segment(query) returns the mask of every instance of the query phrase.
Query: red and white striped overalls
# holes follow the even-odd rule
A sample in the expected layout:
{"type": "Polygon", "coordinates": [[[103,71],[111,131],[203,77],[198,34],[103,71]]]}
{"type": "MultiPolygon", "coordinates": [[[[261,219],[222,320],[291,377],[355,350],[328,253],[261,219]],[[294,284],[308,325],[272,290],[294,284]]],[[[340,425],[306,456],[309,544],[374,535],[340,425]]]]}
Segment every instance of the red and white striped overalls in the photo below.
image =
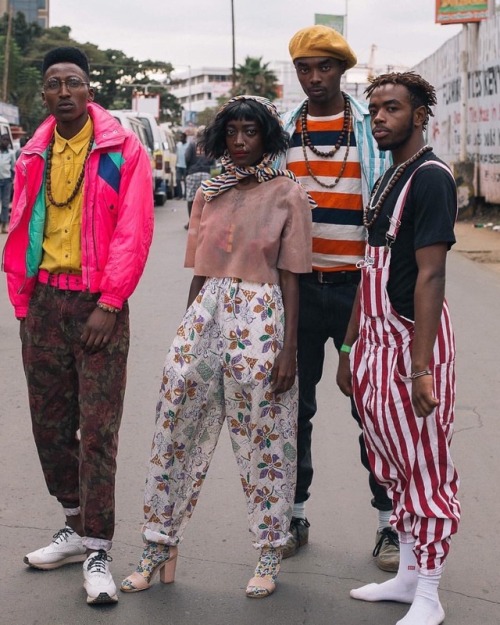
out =
{"type": "MultiPolygon", "coordinates": [[[[421,571],[440,572],[449,549],[450,537],[457,531],[460,515],[460,506],[456,497],[459,481],[449,450],[453,432],[455,393],[455,350],[453,330],[446,301],[443,309],[430,367],[433,373],[435,395],[439,400],[439,405],[427,418],[417,418],[411,400],[411,356],[414,322],[401,316],[393,309],[387,293],[391,253],[390,240],[396,238],[413,174],[405,185],[397,201],[390,223],[387,246],[375,247],[367,245],[365,258],[362,262],[360,332],[351,355],[354,399],[363,424],[363,430],[371,466],[378,481],[386,486],[393,501],[393,521],[403,543],[415,542],[415,550],[421,571]]],[[[431,164],[446,167],[435,161],[427,161],[424,165],[431,164]]]]}

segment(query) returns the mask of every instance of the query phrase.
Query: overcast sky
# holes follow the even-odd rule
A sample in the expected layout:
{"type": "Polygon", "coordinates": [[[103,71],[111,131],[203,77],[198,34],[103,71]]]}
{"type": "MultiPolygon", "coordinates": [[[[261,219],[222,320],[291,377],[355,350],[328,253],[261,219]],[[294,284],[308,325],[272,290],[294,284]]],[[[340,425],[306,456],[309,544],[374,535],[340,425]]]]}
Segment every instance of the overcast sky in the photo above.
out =
{"type": "MultiPolygon", "coordinates": [[[[434,23],[435,0],[333,0],[234,0],[235,20],[236,64],[244,63],[245,56],[262,57],[264,62],[288,60],[288,40],[300,28],[314,24],[314,13],[343,14],[348,6],[347,39],[362,63],[368,63],[372,44],[376,44],[375,65],[382,68],[387,65],[401,65],[412,66],[431,54],[444,42],[459,32],[462,27],[455,25],[438,25],[434,23]]],[[[151,59],[170,62],[180,70],[189,65],[193,68],[204,66],[230,67],[232,62],[231,33],[231,0],[51,0],[51,26],[66,25],[71,27],[73,38],[80,42],[93,42],[103,49],[110,48],[118,49],[139,60],[151,59]]]]}

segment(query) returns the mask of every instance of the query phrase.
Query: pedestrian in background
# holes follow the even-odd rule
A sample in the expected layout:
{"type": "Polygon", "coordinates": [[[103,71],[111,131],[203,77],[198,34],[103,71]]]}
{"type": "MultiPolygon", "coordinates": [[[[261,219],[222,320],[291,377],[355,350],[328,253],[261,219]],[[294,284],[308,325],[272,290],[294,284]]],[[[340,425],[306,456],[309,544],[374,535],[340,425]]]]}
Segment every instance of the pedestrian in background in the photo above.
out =
{"type": "Polygon", "coordinates": [[[15,163],[15,153],[12,147],[10,136],[7,134],[0,135],[0,201],[1,205],[0,218],[0,227],[1,233],[8,233],[9,215],[12,192],[12,185],[15,163]]]}
{"type": "Polygon", "coordinates": [[[187,141],[187,137],[185,133],[181,133],[180,138],[176,145],[176,197],[179,199],[185,199],[185,187],[186,165],[185,153],[188,146],[187,141]]]}
{"type": "Polygon", "coordinates": [[[122,414],[129,343],[129,316],[127,300],[134,290],[143,271],[152,237],[153,215],[150,159],[135,135],[127,131],[103,109],[92,102],[95,93],[90,84],[88,59],[77,47],[59,47],[44,56],[42,97],[49,114],[17,159],[11,226],[4,252],[4,268],[7,273],[9,295],[20,323],[23,362],[27,381],[33,433],[48,490],[61,504],[67,525],[54,534],[52,544],[25,555],[24,562],[34,568],[48,570],[81,560],[88,604],[117,602],[116,588],[108,564],[115,523],[115,498],[114,494],[118,433],[122,414]]]}
{"type": "Polygon", "coordinates": [[[369,234],[359,293],[345,339],[346,348],[341,354],[337,379],[342,392],[353,396],[361,418],[369,458],[377,479],[386,486],[393,502],[392,523],[398,532],[401,549],[400,565],[396,577],[382,584],[370,584],[351,591],[352,598],[368,601],[396,601],[411,604],[410,610],[396,625],[440,625],[446,616],[438,598],[438,588],[453,534],[457,532],[460,516],[460,506],[457,500],[458,478],[450,453],[454,422],[455,394],[455,345],[449,311],[444,297],[447,252],[455,242],[454,225],[457,214],[457,197],[455,183],[449,169],[424,142],[424,132],[436,101],[435,89],[416,73],[387,73],[374,79],[367,90],[374,137],[381,149],[392,151],[394,164],[377,182],[364,212],[364,222],[369,234]]]}
{"type": "MultiPolygon", "coordinates": [[[[193,141],[189,142],[185,153],[186,169],[186,198],[187,202],[188,218],[190,218],[193,204],[196,193],[202,182],[210,177],[212,168],[216,165],[216,160],[210,157],[205,154],[199,142],[203,136],[205,126],[200,126],[193,141]]],[[[186,230],[189,226],[189,222],[185,226],[186,230]]]]}
{"type": "MultiPolygon", "coordinates": [[[[341,351],[360,276],[357,264],[364,256],[365,234],[362,219],[362,210],[376,179],[390,163],[390,157],[378,149],[371,135],[370,120],[366,106],[341,91],[341,79],[345,71],[356,64],[356,56],[346,40],[336,31],[326,26],[318,25],[301,29],[290,39],[289,50],[301,85],[307,97],[298,107],[285,116],[286,128],[292,139],[287,155],[287,167],[294,173],[319,206],[313,210],[312,253],[312,271],[299,277],[300,295],[298,357],[299,396],[298,445],[298,475],[290,539],[283,556],[288,558],[309,541],[309,525],[304,504],[309,498],[313,475],[312,446],[312,421],[317,409],[316,388],[322,377],[326,343],[332,339],[337,352],[341,351]]],[[[373,496],[372,503],[379,515],[373,554],[380,569],[396,572],[399,558],[397,536],[388,523],[393,505],[385,490],[375,479],[368,460],[363,435],[359,439],[362,465],[369,471],[369,484],[373,496]]],[[[352,415],[361,427],[357,409],[351,401],[352,415]]],[[[343,475],[331,479],[345,479],[343,475]]],[[[336,507],[342,502],[331,502],[336,507]]]]}
{"type": "Polygon", "coordinates": [[[292,511],[296,469],[296,431],[297,409],[296,356],[298,301],[298,275],[310,269],[311,214],[308,196],[291,173],[271,166],[277,155],[286,149],[288,141],[274,104],[257,96],[237,96],[225,104],[205,131],[199,145],[211,158],[221,158],[225,173],[204,182],[195,197],[189,230],[185,265],[194,269],[185,316],[167,355],[159,399],[144,502],[144,550],[136,571],[122,582],[121,590],[134,593],[150,587],[153,575],[161,569],[161,582],[173,582],[178,546],[195,506],[224,422],[228,425],[247,505],[249,528],[261,557],[245,592],[250,597],[265,597],[273,592],[280,566],[282,546],[286,543],[292,511]]]}

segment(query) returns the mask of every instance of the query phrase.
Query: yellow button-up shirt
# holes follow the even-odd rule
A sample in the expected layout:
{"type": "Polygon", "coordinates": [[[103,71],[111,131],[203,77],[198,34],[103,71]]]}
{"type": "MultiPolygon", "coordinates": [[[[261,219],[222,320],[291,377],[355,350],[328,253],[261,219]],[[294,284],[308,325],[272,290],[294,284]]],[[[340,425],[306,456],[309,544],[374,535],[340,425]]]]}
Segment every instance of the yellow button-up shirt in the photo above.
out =
{"type": "MultiPolygon", "coordinates": [[[[46,194],[46,215],[43,245],[43,255],[40,267],[52,273],[64,273],[81,274],[81,227],[82,203],[84,180],[75,198],[67,206],[61,207],[53,206],[46,194]]],[[[56,202],[62,202],[72,194],[83,167],[88,148],[93,132],[93,125],[90,116],[80,132],[69,140],[64,138],[55,130],[55,141],[52,155],[50,176],[52,195],[56,202]]]]}

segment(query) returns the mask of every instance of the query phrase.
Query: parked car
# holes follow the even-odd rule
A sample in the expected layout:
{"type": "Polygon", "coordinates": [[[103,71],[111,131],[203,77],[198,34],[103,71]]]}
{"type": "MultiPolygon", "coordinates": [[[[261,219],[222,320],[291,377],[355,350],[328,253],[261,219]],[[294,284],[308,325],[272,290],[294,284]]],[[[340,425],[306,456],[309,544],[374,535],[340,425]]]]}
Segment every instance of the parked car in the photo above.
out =
{"type": "MultiPolygon", "coordinates": [[[[150,142],[148,137],[147,130],[143,122],[133,115],[130,111],[118,110],[109,110],[108,112],[125,128],[135,133],[145,148],[150,158],[153,174],[154,172],[154,165],[153,152],[150,146],[150,142]]],[[[156,191],[156,183],[154,175],[152,177],[152,186],[153,196],[156,201],[155,189],[156,191]]]]}

